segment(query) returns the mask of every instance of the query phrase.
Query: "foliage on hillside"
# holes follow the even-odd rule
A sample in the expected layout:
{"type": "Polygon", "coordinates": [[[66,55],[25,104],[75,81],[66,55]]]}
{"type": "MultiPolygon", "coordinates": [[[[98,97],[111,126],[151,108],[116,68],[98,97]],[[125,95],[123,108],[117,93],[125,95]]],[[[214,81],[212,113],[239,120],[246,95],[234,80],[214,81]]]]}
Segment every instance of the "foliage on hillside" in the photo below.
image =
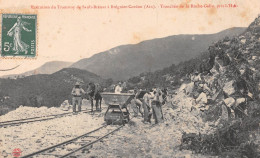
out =
{"type": "Polygon", "coordinates": [[[45,106],[50,107],[55,106],[59,106],[65,99],[71,100],[71,91],[75,83],[78,81],[82,83],[82,87],[86,90],[86,85],[90,82],[100,83],[104,87],[110,85],[112,80],[105,80],[94,74],[87,71],[73,68],[67,68],[59,71],[53,74],[49,75],[35,75],[23,78],[13,79],[0,79],[0,103],[2,107],[14,108],[20,105],[31,106],[36,107],[45,106]]]}
{"type": "Polygon", "coordinates": [[[212,45],[204,52],[203,52],[197,57],[184,62],[179,63],[178,65],[174,65],[174,64],[169,67],[153,72],[149,72],[143,73],[138,76],[133,77],[128,80],[128,82],[138,85],[141,88],[149,88],[154,86],[171,87],[175,88],[181,85],[185,80],[189,80],[191,74],[193,74],[196,72],[203,74],[201,75],[211,74],[210,70],[212,69],[215,63],[215,59],[216,57],[223,62],[223,66],[228,66],[228,70],[230,75],[239,79],[241,79],[239,71],[241,64],[245,66],[245,70],[247,77],[255,73],[254,80],[247,80],[246,82],[250,83],[249,88],[256,93],[256,86],[252,86],[257,83],[254,81],[259,81],[259,77],[258,72],[252,72],[256,70],[251,70],[250,66],[254,65],[255,69],[259,71],[259,61],[251,58],[255,58],[260,48],[259,37],[258,33],[260,30],[257,24],[258,18],[248,27],[246,31],[239,36],[233,37],[232,38],[226,37],[223,39],[216,42],[212,45]]]}
{"type": "Polygon", "coordinates": [[[128,80],[128,82],[136,84],[141,88],[150,88],[154,86],[171,87],[175,87],[180,86],[183,81],[187,79],[188,79],[189,75],[197,71],[197,72],[201,73],[209,71],[212,67],[210,64],[209,54],[208,52],[204,52],[196,58],[183,62],[182,62],[177,65],[173,64],[169,67],[153,72],[151,72],[143,73],[138,76],[133,77],[128,80]]]}

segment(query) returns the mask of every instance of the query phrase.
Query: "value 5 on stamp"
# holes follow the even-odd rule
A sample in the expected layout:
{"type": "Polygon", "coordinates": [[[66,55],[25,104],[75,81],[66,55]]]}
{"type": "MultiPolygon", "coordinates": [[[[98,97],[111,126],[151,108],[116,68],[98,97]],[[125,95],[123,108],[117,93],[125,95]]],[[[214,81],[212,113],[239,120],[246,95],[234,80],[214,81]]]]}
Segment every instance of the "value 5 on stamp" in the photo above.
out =
{"type": "Polygon", "coordinates": [[[36,46],[37,20],[37,15],[31,14],[2,14],[2,19],[1,50],[1,56],[4,57],[16,56],[19,57],[36,57],[36,46]]]}

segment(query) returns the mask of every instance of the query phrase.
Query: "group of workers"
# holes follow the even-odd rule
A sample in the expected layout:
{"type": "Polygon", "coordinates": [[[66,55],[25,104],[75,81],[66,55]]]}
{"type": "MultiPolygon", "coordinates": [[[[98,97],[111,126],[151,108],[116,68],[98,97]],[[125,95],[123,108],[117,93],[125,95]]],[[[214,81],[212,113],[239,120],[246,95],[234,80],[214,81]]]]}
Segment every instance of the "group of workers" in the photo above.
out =
{"type": "MultiPolygon", "coordinates": [[[[133,108],[134,117],[138,117],[139,112],[144,119],[143,122],[146,123],[151,123],[151,119],[153,115],[153,117],[155,121],[155,124],[163,122],[163,116],[162,109],[162,105],[166,103],[167,89],[164,89],[162,90],[158,88],[154,88],[150,90],[143,90],[136,88],[134,90],[135,97],[134,98],[131,102],[132,110],[133,108]]],[[[118,94],[122,92],[123,90],[123,88],[121,82],[119,82],[115,87],[115,93],[118,94]]]]}
{"type": "Polygon", "coordinates": [[[154,88],[150,90],[142,90],[135,88],[134,92],[135,94],[135,96],[131,103],[134,114],[134,117],[138,117],[139,112],[144,119],[143,122],[146,123],[151,123],[151,122],[152,115],[155,121],[155,124],[163,122],[163,116],[162,109],[162,105],[165,104],[166,100],[167,90],[163,90],[163,91],[158,88],[154,88]]]}
{"type": "MultiPolygon", "coordinates": [[[[151,123],[151,122],[152,115],[155,121],[155,124],[163,122],[163,116],[162,109],[162,105],[166,103],[167,89],[160,90],[159,88],[154,88],[150,90],[143,90],[136,88],[134,90],[134,94],[135,94],[134,98],[131,102],[131,106],[133,110],[134,116],[135,117],[137,117],[140,112],[141,115],[144,119],[144,123],[151,123]]],[[[123,89],[121,85],[121,82],[119,82],[117,86],[116,84],[115,91],[116,95],[117,94],[121,93],[123,89]]]]}
{"type": "MultiPolygon", "coordinates": [[[[162,105],[165,104],[166,100],[167,93],[167,89],[162,90],[158,88],[154,88],[150,90],[143,90],[136,88],[135,87],[134,92],[135,96],[131,103],[134,115],[134,117],[138,117],[139,112],[144,119],[144,123],[151,123],[151,122],[152,115],[155,121],[155,124],[163,122],[163,120],[162,105]]],[[[81,109],[83,95],[88,94],[81,87],[79,82],[77,82],[73,88],[71,93],[73,97],[72,99],[73,111],[75,114],[76,110],[76,103],[78,106],[78,110],[80,113],[81,109]]],[[[118,94],[122,92],[123,88],[123,87],[120,81],[116,86],[115,89],[115,93],[118,94]]]]}

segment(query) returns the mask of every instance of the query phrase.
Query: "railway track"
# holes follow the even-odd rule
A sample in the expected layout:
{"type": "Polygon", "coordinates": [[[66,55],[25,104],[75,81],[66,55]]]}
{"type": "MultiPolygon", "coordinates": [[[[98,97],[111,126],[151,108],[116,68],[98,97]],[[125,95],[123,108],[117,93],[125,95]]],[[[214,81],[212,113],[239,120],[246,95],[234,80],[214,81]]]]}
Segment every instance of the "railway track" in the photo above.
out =
{"type": "MultiPolygon", "coordinates": [[[[36,122],[38,121],[42,121],[49,120],[62,117],[65,116],[73,115],[73,112],[69,112],[65,113],[53,115],[50,115],[38,117],[26,118],[27,119],[12,120],[8,121],[0,122],[0,127],[10,126],[19,125],[26,123],[36,122]]],[[[80,112],[85,113],[89,113],[93,111],[89,110],[83,110],[80,112]]]]}
{"type": "Polygon", "coordinates": [[[112,134],[124,126],[125,125],[117,126],[112,126],[104,125],[94,130],[84,134],[77,137],[49,147],[35,152],[21,157],[24,158],[29,158],[34,157],[38,158],[39,157],[49,157],[53,158],[60,157],[58,158],[73,157],[78,157],[77,152],[87,148],[94,144],[94,143],[98,142],[108,136],[112,134]]]}

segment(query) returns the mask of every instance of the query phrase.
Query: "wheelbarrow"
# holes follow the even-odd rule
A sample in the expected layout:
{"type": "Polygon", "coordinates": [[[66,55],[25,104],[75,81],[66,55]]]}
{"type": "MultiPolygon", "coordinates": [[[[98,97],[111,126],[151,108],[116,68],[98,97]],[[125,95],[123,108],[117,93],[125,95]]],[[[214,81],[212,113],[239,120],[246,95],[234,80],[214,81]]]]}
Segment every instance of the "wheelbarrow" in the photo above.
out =
{"type": "Polygon", "coordinates": [[[108,125],[113,124],[123,124],[128,123],[130,119],[129,114],[129,112],[127,108],[127,105],[130,104],[131,100],[134,98],[134,94],[128,93],[118,93],[120,94],[115,93],[103,92],[105,93],[101,93],[101,95],[103,99],[108,106],[104,116],[104,120],[108,125]]]}

